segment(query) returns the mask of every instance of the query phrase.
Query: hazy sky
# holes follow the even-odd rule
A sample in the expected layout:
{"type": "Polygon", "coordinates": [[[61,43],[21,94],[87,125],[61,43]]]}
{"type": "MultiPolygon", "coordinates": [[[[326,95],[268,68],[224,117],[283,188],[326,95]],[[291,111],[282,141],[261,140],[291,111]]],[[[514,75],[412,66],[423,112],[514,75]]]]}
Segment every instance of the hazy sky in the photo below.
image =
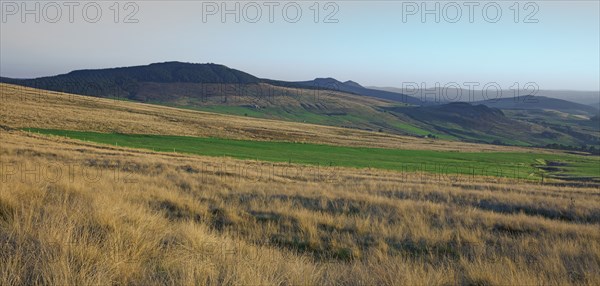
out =
{"type": "Polygon", "coordinates": [[[407,82],[426,82],[429,88],[435,83],[496,82],[508,90],[515,82],[523,85],[532,81],[542,89],[600,90],[600,9],[598,1],[523,1],[514,6],[514,1],[496,1],[482,9],[489,1],[452,2],[392,1],[323,1],[317,6],[314,1],[225,2],[219,1],[123,1],[116,7],[113,1],[68,2],[77,3],[27,1],[27,7],[20,6],[23,1],[2,1],[2,19],[0,30],[0,75],[9,77],[27,78],[65,73],[77,69],[140,65],[163,61],[206,62],[220,63],[265,78],[295,81],[312,79],[316,77],[334,77],[340,80],[354,80],[364,85],[399,86],[407,82]],[[239,24],[235,14],[222,14],[223,8],[234,9],[239,2],[239,24]],[[35,10],[35,2],[40,4],[39,13],[23,14],[23,8],[35,10]],[[439,24],[435,18],[435,3],[439,4],[439,24]],[[434,10],[433,14],[422,15],[423,8],[434,10]],[[458,6],[462,15],[457,16],[458,6]]]}

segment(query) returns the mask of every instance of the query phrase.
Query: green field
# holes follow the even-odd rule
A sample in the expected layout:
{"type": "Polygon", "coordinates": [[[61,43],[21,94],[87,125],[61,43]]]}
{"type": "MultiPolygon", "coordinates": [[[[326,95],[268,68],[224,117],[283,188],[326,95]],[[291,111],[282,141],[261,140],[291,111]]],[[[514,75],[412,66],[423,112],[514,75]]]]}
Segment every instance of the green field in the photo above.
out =
{"type": "Polygon", "coordinates": [[[413,172],[423,171],[433,173],[473,175],[485,175],[539,180],[544,172],[545,177],[551,176],[569,178],[600,179],[600,157],[559,154],[513,153],[487,152],[452,152],[421,150],[407,150],[335,146],[314,144],[283,142],[272,142],[177,136],[83,132],[77,131],[38,129],[24,129],[29,131],[43,134],[63,136],[75,139],[126,147],[141,148],[164,152],[176,152],[212,156],[223,156],[242,159],[251,159],[275,162],[286,162],[325,166],[337,166],[361,168],[375,168],[413,172]]]}

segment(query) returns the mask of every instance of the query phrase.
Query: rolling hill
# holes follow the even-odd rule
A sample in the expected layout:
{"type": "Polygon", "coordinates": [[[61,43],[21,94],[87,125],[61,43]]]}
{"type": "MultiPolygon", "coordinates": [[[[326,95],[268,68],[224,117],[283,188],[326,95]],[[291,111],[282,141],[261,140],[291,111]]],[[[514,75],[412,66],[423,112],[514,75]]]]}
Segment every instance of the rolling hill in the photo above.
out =
{"type": "MultiPolygon", "coordinates": [[[[566,129],[562,127],[547,126],[537,119],[506,116],[494,108],[484,108],[467,104],[453,104],[439,105],[435,102],[423,102],[417,98],[394,92],[366,88],[353,81],[342,82],[332,78],[318,78],[310,81],[288,82],[259,78],[250,74],[218,64],[197,64],[174,62],[167,62],[141,66],[94,70],[80,70],[61,75],[31,79],[18,79],[0,78],[2,82],[54,91],[163,105],[180,108],[259,118],[299,122],[397,134],[457,141],[528,146],[544,146],[558,142],[566,146],[598,145],[597,132],[566,129]]],[[[546,98],[540,98],[545,107],[566,109],[577,114],[592,114],[593,107],[546,98]]],[[[503,101],[484,103],[488,106],[503,109],[519,106],[503,101]]]]}
{"type": "Polygon", "coordinates": [[[367,88],[353,81],[342,82],[332,78],[317,78],[311,81],[293,82],[288,82],[269,80],[266,82],[279,86],[284,86],[300,88],[307,88],[311,89],[315,88],[320,89],[337,91],[382,99],[384,100],[414,105],[431,105],[433,103],[420,100],[419,98],[410,96],[400,92],[393,92],[382,90],[367,88]]]}
{"type": "Polygon", "coordinates": [[[598,114],[599,110],[591,106],[572,102],[564,100],[542,96],[531,96],[533,97],[513,98],[494,99],[476,102],[476,104],[482,104],[487,106],[501,109],[524,110],[530,109],[543,110],[554,110],[571,114],[592,116],[598,114]]]}
{"type": "MultiPolygon", "coordinates": [[[[594,177],[593,163],[599,158],[589,158],[543,149],[468,143],[393,135],[380,132],[373,132],[310,124],[260,119],[181,109],[149,104],[83,96],[18,87],[14,85],[0,84],[0,95],[4,103],[0,109],[0,129],[13,133],[24,131],[33,136],[48,134],[63,136],[81,140],[87,143],[93,142],[122,147],[142,148],[154,151],[198,154],[203,155],[278,162],[292,162],[313,165],[327,165],[333,162],[338,166],[395,170],[402,170],[406,167],[417,168],[424,162],[431,164],[449,164],[453,166],[452,173],[473,176],[475,166],[478,172],[500,165],[513,176],[519,167],[518,177],[523,179],[540,178],[538,169],[556,160],[568,164],[551,171],[552,175],[582,178],[594,177]]],[[[428,121],[442,120],[459,122],[474,129],[484,130],[489,127],[476,122],[479,117],[495,123],[513,124],[512,119],[505,118],[501,111],[481,106],[471,106],[467,104],[450,104],[445,106],[427,107],[405,107],[410,115],[432,113],[428,121]],[[463,109],[471,109],[467,114],[463,109]]]]}
{"type": "Polygon", "coordinates": [[[473,105],[461,102],[434,106],[408,107],[396,107],[388,109],[395,114],[403,114],[423,124],[431,125],[438,133],[446,134],[458,138],[463,138],[473,142],[491,142],[495,144],[523,145],[534,144],[544,144],[548,139],[557,140],[570,140],[569,136],[559,135],[553,138],[549,138],[545,133],[549,132],[539,125],[513,119],[506,116],[500,109],[488,107],[484,105],[473,105]]]}
{"type": "MultiPolygon", "coordinates": [[[[410,91],[401,88],[391,87],[368,87],[372,89],[380,90],[398,93],[405,93],[434,102],[441,103],[457,102],[459,101],[473,103],[478,103],[497,98],[506,100],[517,98],[517,103],[519,100],[533,104],[536,102],[529,99],[527,95],[531,94],[532,90],[502,90],[502,94],[497,94],[490,89],[491,94],[484,94],[482,86],[477,86],[470,91],[466,89],[448,88],[428,88],[426,92],[428,97],[421,96],[421,90],[410,91]]],[[[594,106],[598,111],[600,108],[600,91],[580,91],[558,90],[540,90],[534,93],[534,98],[547,98],[560,100],[569,102],[568,104],[576,103],[577,104],[594,106]]],[[[583,112],[589,112],[590,110],[583,107],[583,112]]],[[[560,106],[554,105],[555,108],[560,106]]],[[[543,101],[541,104],[545,104],[543,101]]]]}

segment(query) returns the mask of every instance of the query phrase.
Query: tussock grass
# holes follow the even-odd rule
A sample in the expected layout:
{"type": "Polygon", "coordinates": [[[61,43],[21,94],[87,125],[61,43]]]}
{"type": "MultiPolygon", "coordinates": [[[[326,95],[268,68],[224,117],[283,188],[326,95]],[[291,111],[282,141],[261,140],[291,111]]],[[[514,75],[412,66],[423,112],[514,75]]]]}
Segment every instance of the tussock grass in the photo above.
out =
{"type": "Polygon", "coordinates": [[[468,181],[441,181],[432,176],[371,169],[321,168],[320,174],[283,172],[289,164],[182,155],[80,143],[62,138],[51,138],[18,131],[0,131],[0,161],[2,165],[0,202],[0,285],[37,284],[85,285],[92,284],[207,284],[324,285],[332,284],[439,285],[559,284],[600,285],[600,189],[535,184],[501,178],[477,177],[468,181]],[[275,169],[271,175],[265,177],[260,170],[275,169]],[[59,168],[65,172],[62,177],[54,176],[59,168]],[[69,165],[74,171],[69,177],[69,165]]]}

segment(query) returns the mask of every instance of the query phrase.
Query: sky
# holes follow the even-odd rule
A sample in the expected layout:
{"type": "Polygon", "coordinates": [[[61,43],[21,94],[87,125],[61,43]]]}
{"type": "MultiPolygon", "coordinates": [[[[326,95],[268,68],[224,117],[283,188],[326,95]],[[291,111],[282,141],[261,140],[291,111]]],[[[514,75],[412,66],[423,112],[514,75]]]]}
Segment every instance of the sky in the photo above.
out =
{"type": "Polygon", "coordinates": [[[534,83],[539,89],[582,90],[600,90],[600,1],[518,1],[456,1],[259,1],[122,1],[115,5],[115,1],[26,2],[2,0],[0,30],[0,75],[6,77],[29,78],[67,73],[72,70],[140,65],[169,61],[200,63],[219,63],[264,78],[294,81],[308,80],[318,77],[333,77],[341,81],[352,80],[366,86],[402,87],[405,83],[418,83],[429,87],[469,83],[485,84],[496,83],[505,89],[534,83]]]}

